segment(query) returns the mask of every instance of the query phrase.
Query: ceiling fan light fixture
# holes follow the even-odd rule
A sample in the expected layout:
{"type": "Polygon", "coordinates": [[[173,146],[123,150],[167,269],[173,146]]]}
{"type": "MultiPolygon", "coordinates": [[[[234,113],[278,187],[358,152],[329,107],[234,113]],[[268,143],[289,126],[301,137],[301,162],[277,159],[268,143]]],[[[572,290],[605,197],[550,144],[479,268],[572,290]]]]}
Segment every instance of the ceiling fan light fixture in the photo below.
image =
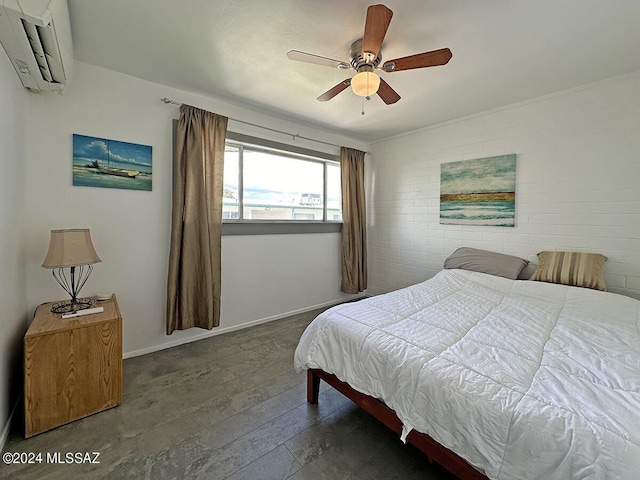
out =
{"type": "Polygon", "coordinates": [[[351,86],[353,91],[356,95],[364,97],[373,95],[377,92],[380,85],[380,77],[376,73],[369,71],[361,71],[351,78],[351,86]]]}

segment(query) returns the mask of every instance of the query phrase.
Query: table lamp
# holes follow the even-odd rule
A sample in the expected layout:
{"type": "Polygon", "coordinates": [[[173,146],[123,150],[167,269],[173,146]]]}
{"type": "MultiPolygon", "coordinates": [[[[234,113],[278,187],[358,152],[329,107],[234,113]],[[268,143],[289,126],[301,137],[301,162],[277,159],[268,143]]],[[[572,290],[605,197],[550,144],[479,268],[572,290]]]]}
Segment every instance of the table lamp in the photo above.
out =
{"type": "Polygon", "coordinates": [[[95,301],[88,299],[79,299],[78,294],[88,279],[93,269],[93,264],[101,262],[92,244],[89,229],[64,229],[60,230],[51,230],[49,249],[42,267],[52,269],[53,276],[63,289],[71,296],[70,300],[55,304],[50,310],[54,313],[71,313],[91,307],[95,301]]]}

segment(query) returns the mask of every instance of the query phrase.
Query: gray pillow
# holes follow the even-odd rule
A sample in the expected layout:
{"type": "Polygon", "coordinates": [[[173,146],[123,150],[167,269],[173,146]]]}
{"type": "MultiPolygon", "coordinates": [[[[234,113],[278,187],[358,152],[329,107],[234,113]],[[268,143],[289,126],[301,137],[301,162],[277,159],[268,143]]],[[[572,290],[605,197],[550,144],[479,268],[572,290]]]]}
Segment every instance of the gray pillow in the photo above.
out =
{"type": "Polygon", "coordinates": [[[456,250],[444,261],[444,269],[462,269],[479,272],[512,279],[516,279],[522,270],[527,266],[529,262],[521,258],[509,255],[467,247],[461,247],[456,250]]]}

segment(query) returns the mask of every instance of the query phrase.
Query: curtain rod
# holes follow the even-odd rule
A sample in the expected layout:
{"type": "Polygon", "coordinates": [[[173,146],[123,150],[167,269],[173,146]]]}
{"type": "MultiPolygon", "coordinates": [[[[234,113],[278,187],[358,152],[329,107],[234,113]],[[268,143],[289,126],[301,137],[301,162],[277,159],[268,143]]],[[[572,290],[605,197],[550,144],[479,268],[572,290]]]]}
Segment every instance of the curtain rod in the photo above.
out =
{"type": "MultiPolygon", "coordinates": [[[[336,147],[340,148],[342,146],[336,144],[315,139],[303,136],[296,133],[294,134],[287,132],[275,129],[236,119],[229,117],[229,120],[251,126],[263,129],[277,133],[292,137],[294,141],[297,139],[302,139],[318,143],[336,147]]],[[[161,99],[162,103],[175,105],[181,107],[182,103],[175,102],[175,101],[166,97],[161,99]]],[[[365,154],[370,154],[370,152],[366,151],[365,154]]]]}

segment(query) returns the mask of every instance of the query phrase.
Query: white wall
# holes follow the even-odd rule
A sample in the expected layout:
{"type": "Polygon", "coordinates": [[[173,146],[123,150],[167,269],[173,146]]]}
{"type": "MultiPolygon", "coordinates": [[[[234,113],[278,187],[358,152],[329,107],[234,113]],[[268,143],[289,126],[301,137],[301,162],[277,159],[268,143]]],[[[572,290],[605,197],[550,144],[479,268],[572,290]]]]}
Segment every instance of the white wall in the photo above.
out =
{"type": "Polygon", "coordinates": [[[441,269],[446,256],[461,245],[518,255],[535,263],[540,250],[564,250],[601,252],[608,257],[605,267],[605,281],[610,291],[640,297],[640,77],[639,73],[616,78],[385,140],[373,145],[372,160],[368,164],[369,200],[369,292],[379,293],[427,279],[441,269]],[[511,153],[517,153],[516,228],[439,225],[440,163],[511,153]]]}
{"type": "MultiPolygon", "coordinates": [[[[62,97],[29,95],[28,191],[27,264],[28,303],[31,308],[42,302],[65,298],[65,294],[41,265],[47,248],[50,228],[90,227],[95,248],[104,262],[97,264],[82,294],[110,290],[116,293],[123,317],[123,348],[126,356],[144,353],[202,336],[206,332],[197,328],[165,336],[165,301],[171,206],[172,119],[178,116],[177,107],[160,103],[164,96],[234,118],[338,144],[367,148],[351,139],[270,116],[225,102],[166,87],[76,61],[73,82],[62,97]],[[72,133],[151,145],[153,149],[153,192],[147,192],[72,186],[72,133]]],[[[213,334],[315,306],[329,304],[347,297],[339,292],[339,234],[326,235],[224,236],[223,241],[221,326],[213,334]],[[308,283],[302,286],[301,277],[308,283]]],[[[337,149],[261,130],[230,121],[229,130],[337,154],[337,149]]]]}
{"type": "Polygon", "coordinates": [[[19,399],[22,381],[21,361],[22,349],[22,339],[27,327],[26,276],[24,266],[24,224],[26,213],[24,206],[26,181],[27,109],[27,93],[4,52],[0,52],[0,306],[1,310],[0,321],[0,448],[8,433],[8,421],[11,410],[19,399]]]}
{"type": "MultiPolygon", "coordinates": [[[[246,236],[223,237],[223,278],[222,293],[224,301],[221,314],[221,318],[259,318],[276,316],[282,312],[282,306],[287,305],[287,311],[297,311],[306,309],[310,306],[335,300],[340,289],[340,266],[339,262],[340,242],[340,234],[321,234],[246,236]]],[[[340,299],[349,297],[341,294],[340,299]]]]}

